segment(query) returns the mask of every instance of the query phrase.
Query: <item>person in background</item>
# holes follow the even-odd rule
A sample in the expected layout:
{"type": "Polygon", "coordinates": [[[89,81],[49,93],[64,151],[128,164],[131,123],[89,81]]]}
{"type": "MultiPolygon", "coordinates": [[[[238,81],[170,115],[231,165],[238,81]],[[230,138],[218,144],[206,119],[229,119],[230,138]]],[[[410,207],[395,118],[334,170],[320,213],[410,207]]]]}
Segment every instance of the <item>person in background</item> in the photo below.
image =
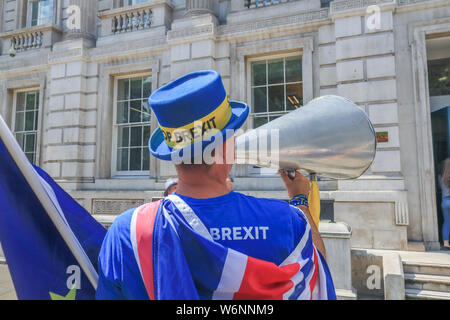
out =
{"type": "Polygon", "coordinates": [[[444,162],[442,173],[439,177],[439,181],[442,192],[442,200],[441,205],[443,217],[442,234],[443,239],[444,243],[443,250],[450,250],[449,238],[450,236],[450,158],[447,158],[444,162]]]}
{"type": "Polygon", "coordinates": [[[178,181],[175,179],[169,179],[165,184],[165,188],[164,197],[166,197],[171,194],[173,194],[176,190],[178,185],[178,181]]]}
{"type": "Polygon", "coordinates": [[[233,184],[234,182],[233,178],[229,176],[226,180],[226,184],[229,191],[231,192],[234,188],[233,184]]]}

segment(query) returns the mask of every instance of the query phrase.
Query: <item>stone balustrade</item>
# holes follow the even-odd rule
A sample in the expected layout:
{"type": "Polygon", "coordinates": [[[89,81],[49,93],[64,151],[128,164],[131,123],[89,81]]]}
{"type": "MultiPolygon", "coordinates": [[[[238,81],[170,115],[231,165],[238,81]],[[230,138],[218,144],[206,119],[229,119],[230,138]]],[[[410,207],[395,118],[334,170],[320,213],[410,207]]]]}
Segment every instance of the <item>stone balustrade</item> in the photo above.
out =
{"type": "Polygon", "coordinates": [[[168,25],[170,21],[173,7],[169,0],[155,0],[136,5],[123,7],[104,11],[98,14],[98,16],[101,20],[101,36],[120,34],[150,29],[150,28],[163,25],[168,25]]]}
{"type": "Polygon", "coordinates": [[[299,1],[297,0],[245,0],[245,6],[250,9],[253,8],[263,7],[268,6],[275,5],[288,2],[299,1]]]}
{"type": "Polygon", "coordinates": [[[12,48],[18,53],[35,49],[51,47],[55,42],[61,40],[62,34],[62,30],[54,24],[47,24],[6,32],[0,34],[0,38],[2,38],[5,44],[10,44],[3,47],[2,54],[8,54],[12,48]]]}

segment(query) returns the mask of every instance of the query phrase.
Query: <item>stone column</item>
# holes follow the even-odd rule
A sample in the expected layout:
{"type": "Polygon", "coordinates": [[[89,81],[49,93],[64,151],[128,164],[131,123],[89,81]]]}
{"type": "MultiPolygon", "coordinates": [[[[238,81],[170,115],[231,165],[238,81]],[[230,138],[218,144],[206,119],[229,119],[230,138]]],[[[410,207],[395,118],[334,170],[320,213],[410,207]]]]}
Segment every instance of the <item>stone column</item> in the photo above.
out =
{"type": "Polygon", "coordinates": [[[186,8],[185,17],[189,16],[203,14],[208,13],[216,15],[215,8],[216,10],[217,1],[213,0],[186,0],[186,8]]]}
{"type": "Polygon", "coordinates": [[[62,26],[65,32],[64,38],[69,39],[86,38],[84,39],[95,40],[97,33],[97,27],[96,22],[97,16],[97,1],[87,0],[69,0],[68,5],[63,16],[62,26]]]}

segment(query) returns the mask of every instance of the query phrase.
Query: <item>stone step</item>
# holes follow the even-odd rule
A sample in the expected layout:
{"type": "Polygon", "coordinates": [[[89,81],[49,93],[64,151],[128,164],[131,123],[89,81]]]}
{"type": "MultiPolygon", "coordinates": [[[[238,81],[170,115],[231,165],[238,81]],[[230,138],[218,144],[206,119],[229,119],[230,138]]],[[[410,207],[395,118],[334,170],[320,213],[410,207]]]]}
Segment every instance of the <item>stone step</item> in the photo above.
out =
{"type": "Polygon", "coordinates": [[[409,288],[405,290],[406,298],[406,299],[411,300],[415,299],[414,300],[418,299],[423,300],[450,300],[450,293],[437,291],[428,290],[412,289],[409,288]]]}
{"type": "Polygon", "coordinates": [[[411,273],[405,273],[405,288],[410,289],[427,290],[445,292],[450,293],[450,276],[438,275],[417,274],[411,273]]]}
{"type": "Polygon", "coordinates": [[[418,262],[414,261],[403,261],[403,265],[404,273],[421,274],[433,275],[437,275],[450,276],[450,260],[449,264],[445,263],[418,262]]]}

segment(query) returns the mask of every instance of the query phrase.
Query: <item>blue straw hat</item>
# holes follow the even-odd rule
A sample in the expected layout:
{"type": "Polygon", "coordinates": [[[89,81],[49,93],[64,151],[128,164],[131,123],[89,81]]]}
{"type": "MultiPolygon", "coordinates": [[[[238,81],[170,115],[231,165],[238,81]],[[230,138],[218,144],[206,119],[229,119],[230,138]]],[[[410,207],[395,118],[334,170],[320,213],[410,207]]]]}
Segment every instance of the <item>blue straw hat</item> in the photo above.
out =
{"type": "Polygon", "coordinates": [[[249,115],[249,106],[243,102],[229,101],[220,76],[215,70],[205,70],[187,74],[156,90],[149,98],[149,104],[153,110],[160,126],[154,131],[149,141],[150,152],[157,158],[169,161],[180,159],[185,155],[194,155],[194,150],[204,150],[207,146],[215,141],[224,141],[231,136],[226,131],[230,129],[237,130],[243,125],[249,115]]]}

